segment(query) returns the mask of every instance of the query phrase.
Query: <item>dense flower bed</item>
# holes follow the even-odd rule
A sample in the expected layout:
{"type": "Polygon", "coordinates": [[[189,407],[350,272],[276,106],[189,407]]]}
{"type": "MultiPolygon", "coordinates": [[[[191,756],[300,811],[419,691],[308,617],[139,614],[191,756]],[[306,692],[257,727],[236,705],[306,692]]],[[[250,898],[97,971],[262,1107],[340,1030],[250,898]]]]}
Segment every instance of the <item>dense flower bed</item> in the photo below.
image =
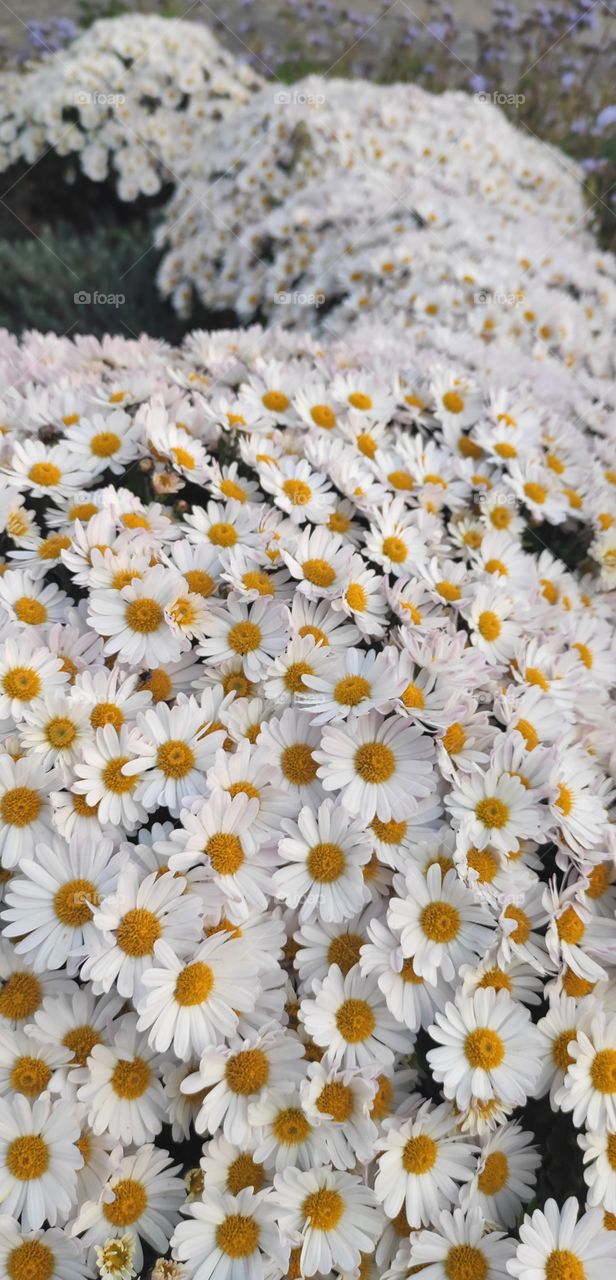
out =
{"type": "Polygon", "coordinates": [[[611,385],[512,349],[505,361],[479,337],[462,341],[453,331],[397,332],[376,322],[339,339],[275,330],[191,334],[180,351],[159,342],[1,335],[3,572],[0,578],[0,851],[3,887],[0,953],[0,1272],[16,1280],[76,1280],[91,1273],[123,1278],[154,1265],[155,1280],[312,1276],[444,1280],[579,1280],[608,1274],[616,1253],[616,1113],[614,870],[613,625],[606,593],[616,573],[615,472],[608,431],[611,385]],[[522,1218],[547,1170],[530,1121],[538,1099],[569,1123],[584,1154],[587,1205],[543,1203],[522,1218]]]}
{"type": "Polygon", "coordinates": [[[60,55],[49,55],[27,70],[3,75],[0,91],[0,170],[24,158],[30,164],[52,148],[61,156],[75,157],[86,176],[98,182],[111,176],[121,199],[129,201],[156,194],[164,182],[178,182],[197,139],[201,143],[207,132],[238,106],[245,105],[262,82],[258,74],[232,56],[204,25],[152,16],[131,15],[96,22],[60,55]]]}

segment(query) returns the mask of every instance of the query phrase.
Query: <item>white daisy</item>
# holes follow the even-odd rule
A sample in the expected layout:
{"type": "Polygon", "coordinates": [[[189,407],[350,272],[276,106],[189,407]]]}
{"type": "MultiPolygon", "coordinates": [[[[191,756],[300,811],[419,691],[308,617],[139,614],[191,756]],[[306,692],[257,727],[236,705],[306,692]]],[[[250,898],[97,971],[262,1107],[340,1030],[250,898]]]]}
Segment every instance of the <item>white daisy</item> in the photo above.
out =
{"type": "Polygon", "coordinates": [[[593,1209],[578,1218],[579,1208],[577,1198],[568,1198],[561,1209],[552,1198],[545,1203],[543,1211],[537,1208],[531,1215],[526,1215],[519,1229],[520,1241],[515,1256],[508,1261],[507,1268],[510,1275],[520,1280],[528,1280],[535,1276],[542,1280],[586,1280],[594,1280],[609,1274],[616,1260],[616,1236],[603,1228],[603,1215],[601,1209],[593,1209]]]}
{"type": "Polygon", "coordinates": [[[407,725],[397,717],[382,718],[375,712],[370,712],[351,727],[324,729],[320,749],[314,753],[319,765],[318,774],[326,791],[340,792],[340,801],[349,812],[367,824],[376,816],[387,821],[396,815],[416,812],[418,798],[427,797],[431,788],[433,747],[431,741],[416,727],[407,725]]]}
{"type": "Polygon", "coordinates": [[[486,1232],[484,1219],[479,1208],[472,1207],[466,1215],[461,1209],[455,1209],[452,1213],[443,1209],[438,1215],[434,1225],[439,1229],[425,1229],[412,1235],[409,1260],[411,1268],[419,1267],[432,1280],[507,1280],[509,1262],[513,1254],[513,1243],[501,1232],[486,1232]]]}
{"type": "Polygon", "coordinates": [[[71,1235],[83,1237],[83,1245],[87,1248],[98,1243],[102,1244],[109,1238],[117,1238],[129,1234],[135,1242],[134,1264],[141,1270],[143,1263],[142,1239],[163,1255],[167,1253],[172,1232],[179,1219],[179,1210],[185,1198],[185,1188],[182,1179],[177,1176],[180,1166],[173,1166],[168,1151],[146,1144],[137,1153],[125,1155],[107,1182],[97,1202],[87,1201],[80,1206],[78,1214],[71,1226],[71,1235]]]}
{"type": "Polygon", "coordinates": [[[536,1181],[536,1171],[541,1163],[541,1157],[532,1142],[534,1134],[523,1131],[518,1123],[512,1121],[499,1126],[494,1134],[483,1144],[474,1176],[461,1190],[460,1205],[466,1211],[472,1206],[478,1207],[487,1223],[513,1228],[518,1220],[521,1208],[533,1198],[536,1181]]]}
{"type": "Polygon", "coordinates": [[[20,1218],[25,1230],[38,1230],[46,1219],[52,1227],[59,1219],[65,1220],[74,1204],[77,1171],[83,1164],[83,1158],[76,1144],[80,1134],[73,1107],[63,1101],[51,1102],[47,1093],[30,1104],[23,1095],[17,1094],[9,1101],[0,1097],[0,1202],[7,1213],[20,1218]]]}
{"type": "Polygon", "coordinates": [[[462,883],[455,870],[449,870],[443,878],[441,867],[435,862],[429,868],[425,877],[416,866],[408,867],[405,882],[400,878],[400,887],[405,890],[405,898],[391,898],[387,919],[392,930],[399,935],[403,956],[412,958],[414,972],[435,986],[440,971],[445,981],[452,981],[462,964],[476,959],[488,949],[494,938],[490,917],[486,909],[462,883]]]}
{"type": "Polygon", "coordinates": [[[477,990],[472,997],[458,996],[456,1004],[448,1003],[443,1013],[437,1012],[429,1033],[440,1047],[429,1050],[427,1057],[434,1078],[441,1083],[446,1097],[455,1101],[459,1108],[467,1108],[472,1098],[487,1102],[496,1097],[506,1104],[523,1105],[528,1095],[535,1090],[540,1066],[535,1055],[538,1036],[525,1006],[513,1001],[508,993],[487,988],[477,990]]]}
{"type": "Polygon", "coordinates": [[[363,979],[357,965],[344,977],[337,965],[332,965],[323,982],[313,981],[312,996],[302,1000],[299,1015],[307,1033],[317,1044],[325,1048],[332,1066],[342,1064],[345,1068],[375,1064],[386,1068],[392,1066],[395,1051],[403,1052],[409,1048],[409,1033],[399,1025],[389,1012],[374,977],[363,979]]]}
{"type": "Polygon", "coordinates": [[[216,1133],[220,1127],[228,1141],[241,1144],[247,1141],[252,1131],[248,1116],[248,1110],[251,1104],[261,1100],[265,1092],[278,1087],[291,1087],[299,1082],[304,1072],[303,1064],[304,1048],[299,1039],[277,1027],[270,1026],[249,1038],[232,1037],[227,1045],[204,1050],[198,1071],[184,1081],[181,1087],[182,1092],[190,1095],[200,1090],[205,1090],[200,1112],[195,1121],[196,1132],[216,1133]]]}
{"type": "Polygon", "coordinates": [[[49,841],[52,834],[52,812],[49,793],[58,780],[55,770],[46,770],[42,763],[30,756],[14,760],[10,755],[3,753],[0,757],[0,857],[3,867],[7,869],[19,864],[24,857],[32,857],[38,841],[49,841]]]}
{"type": "Polygon", "coordinates": [[[434,1108],[426,1101],[411,1119],[385,1121],[384,1134],[379,1140],[378,1170],[375,1182],[375,1193],[389,1218],[395,1217],[404,1204],[409,1227],[416,1228],[434,1221],[439,1210],[457,1203],[461,1185],[472,1177],[474,1149],[456,1130],[452,1110],[447,1103],[434,1108]]]}
{"type": "Polygon", "coordinates": [[[359,1264],[362,1252],[371,1254],[382,1225],[374,1194],[359,1178],[345,1172],[335,1172],[325,1166],[318,1170],[304,1172],[291,1168],[277,1174],[274,1182],[281,1234],[295,1244],[302,1244],[300,1263],[301,1273],[308,1277],[320,1273],[328,1273],[333,1266],[350,1269],[359,1264]]]}
{"type": "Polygon", "coordinates": [[[273,1262],[282,1275],[288,1260],[289,1248],[281,1239],[276,1220],[277,1208],[275,1199],[269,1189],[254,1194],[251,1188],[242,1189],[236,1197],[213,1188],[203,1200],[190,1203],[185,1209],[190,1218],[177,1226],[171,1240],[173,1256],[187,1264],[195,1280],[208,1280],[215,1276],[217,1280],[252,1280],[265,1275],[264,1265],[273,1262]]]}
{"type": "Polygon", "coordinates": [[[58,1228],[22,1232],[14,1218],[2,1215],[0,1219],[0,1280],[87,1280],[91,1273],[78,1243],[70,1239],[65,1232],[58,1228]]]}
{"type": "Polygon", "coordinates": [[[85,1067],[74,1069],[73,1078],[78,1085],[77,1096],[88,1110],[88,1123],[95,1134],[109,1133],[111,1137],[126,1144],[139,1146],[149,1141],[160,1131],[165,1113],[164,1096],[159,1078],[160,1058],[149,1049],[146,1036],[137,1035],[137,1018],[132,1014],[127,1014],[117,1022],[111,1045],[99,1043],[93,1045],[85,1067]]]}
{"type": "Polygon", "coordinates": [[[308,806],[302,807],[296,824],[283,818],[280,824],[288,834],[278,844],[279,858],[283,865],[274,874],[272,882],[275,895],[292,907],[299,907],[299,923],[303,923],[317,914],[325,921],[337,921],[355,916],[369,897],[361,870],[371,857],[372,849],[363,827],[350,819],[342,808],[336,808],[332,800],[322,802],[316,812],[308,806]]]}
{"type": "Polygon", "coordinates": [[[259,599],[250,604],[244,603],[236,593],[231,593],[223,605],[210,605],[205,622],[205,637],[198,646],[198,652],[208,659],[218,661],[239,658],[248,679],[255,681],[262,677],[274,657],[282,652],[286,644],[286,632],[282,608],[265,599],[259,599]]]}
{"type": "Polygon", "coordinates": [[[122,726],[119,732],[108,722],[104,727],[96,730],[93,741],[84,746],[83,759],[75,762],[74,769],[76,776],[71,788],[76,794],[82,796],[90,807],[97,807],[97,814],[101,823],[131,831],[145,818],[145,809],[134,795],[139,779],[136,769],[130,775],[125,772],[125,766],[136,758],[126,726],[122,726]]]}
{"type": "Polygon", "coordinates": [[[110,654],[121,652],[124,661],[151,667],[176,661],[189,644],[171,630],[165,618],[165,611],[181,593],[183,584],[181,577],[170,569],[157,565],[145,573],[142,579],[133,579],[119,591],[108,590],[92,591],[89,600],[89,621],[94,630],[105,638],[105,653],[110,654]]]}

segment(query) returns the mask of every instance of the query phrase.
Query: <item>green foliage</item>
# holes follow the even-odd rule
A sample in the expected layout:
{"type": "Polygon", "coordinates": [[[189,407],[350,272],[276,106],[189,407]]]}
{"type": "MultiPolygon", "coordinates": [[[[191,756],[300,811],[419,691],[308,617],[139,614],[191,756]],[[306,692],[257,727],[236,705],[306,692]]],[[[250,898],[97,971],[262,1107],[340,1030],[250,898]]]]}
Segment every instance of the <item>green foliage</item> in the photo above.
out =
{"type": "MultiPolygon", "coordinates": [[[[103,226],[85,236],[65,223],[41,228],[37,235],[18,241],[0,240],[0,325],[18,333],[32,328],[60,333],[102,335],[112,333],[138,337],[143,332],[178,343],[196,320],[192,316],[190,326],[179,319],[160,296],[155,283],[159,254],[152,246],[154,221],[154,217],[136,224],[103,226]],[[124,298],[122,302],[100,301],[111,296],[124,298]],[[77,301],[78,295],[90,295],[90,302],[77,301]]],[[[202,316],[199,323],[207,323],[209,317],[202,316]]]]}

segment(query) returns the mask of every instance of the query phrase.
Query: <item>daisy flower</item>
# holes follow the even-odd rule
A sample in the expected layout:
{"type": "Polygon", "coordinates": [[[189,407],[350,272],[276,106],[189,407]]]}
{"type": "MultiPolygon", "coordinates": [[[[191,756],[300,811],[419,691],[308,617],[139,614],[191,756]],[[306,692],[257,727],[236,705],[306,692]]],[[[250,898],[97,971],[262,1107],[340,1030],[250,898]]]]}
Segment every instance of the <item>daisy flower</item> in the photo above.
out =
{"type": "Polygon", "coordinates": [[[75,989],[75,984],[71,984],[72,989],[64,994],[46,996],[34,1014],[34,1021],[26,1026],[27,1034],[31,1036],[34,1043],[48,1044],[68,1050],[67,1071],[76,1066],[85,1067],[94,1045],[104,1043],[110,1045],[114,1032],[116,1019],[124,1004],[123,998],[115,992],[96,998],[90,988],[83,987],[75,989]]]}
{"type": "Polygon", "coordinates": [[[0,1219],[0,1277],[4,1280],[44,1280],[87,1280],[91,1273],[79,1245],[57,1227],[34,1231],[22,1231],[14,1218],[2,1215],[0,1219]]]}
{"type": "Polygon", "coordinates": [[[611,1130],[589,1130],[584,1134],[578,1134],[577,1141],[584,1153],[584,1179],[589,1189],[587,1199],[588,1207],[602,1205],[610,1213],[616,1213],[616,1132],[611,1130]]]}
{"type": "Polygon", "coordinates": [[[342,808],[337,808],[332,800],[325,800],[316,812],[308,806],[302,807],[296,824],[283,817],[280,824],[287,835],[279,842],[278,853],[282,866],[274,874],[272,880],[274,894],[292,907],[299,907],[298,921],[302,924],[316,914],[326,921],[337,921],[354,916],[368,899],[362,869],[371,857],[372,847],[362,825],[350,819],[342,808]]]}
{"type": "Polygon", "coordinates": [[[442,1209],[433,1225],[439,1229],[425,1229],[411,1236],[409,1261],[412,1269],[418,1267],[434,1280],[507,1280],[509,1261],[513,1257],[514,1245],[503,1232],[487,1231],[479,1207],[473,1207],[465,1214],[460,1208],[450,1212],[442,1209]]]}
{"type": "Polygon", "coordinates": [[[85,1068],[74,1068],[73,1077],[78,1086],[77,1097],[88,1110],[88,1123],[96,1135],[107,1131],[111,1137],[124,1143],[139,1146],[150,1140],[160,1131],[165,1113],[164,1096],[158,1073],[161,1060],[148,1049],[146,1037],[137,1034],[137,1018],[132,1014],[126,1014],[118,1022],[110,1045],[94,1043],[85,1068]]]}
{"type": "Polygon", "coordinates": [[[4,935],[17,939],[15,946],[16,954],[31,955],[34,971],[61,969],[68,961],[74,972],[81,956],[95,943],[97,934],[92,922],[94,910],[105,896],[115,889],[121,863],[119,857],[112,858],[112,843],[106,840],[95,845],[73,841],[69,846],[54,840],[53,845],[37,843],[35,860],[22,858],[19,877],[13,877],[5,898],[6,906],[2,914],[4,935]]]}
{"type": "Polygon", "coordinates": [[[378,1086],[374,1067],[340,1069],[329,1066],[326,1060],[322,1063],[311,1063],[300,1091],[304,1110],[325,1149],[326,1157],[337,1169],[353,1169],[358,1160],[366,1165],[372,1160],[378,1131],[371,1114],[378,1086]]]}
{"type": "Polygon", "coordinates": [[[104,727],[97,729],[93,739],[83,748],[83,758],[75,762],[74,771],[76,776],[71,789],[78,795],[83,797],[88,806],[96,808],[100,822],[125,830],[133,831],[145,817],[145,808],[134,796],[139,779],[139,771],[135,768],[131,774],[125,773],[125,766],[130,762],[137,762],[127,726],[123,725],[118,731],[108,722],[104,727]]]}
{"type": "Polygon", "coordinates": [[[181,593],[183,584],[179,574],[158,564],[145,573],[142,579],[133,579],[119,591],[108,590],[92,591],[89,601],[89,622],[93,629],[105,639],[105,652],[112,655],[121,652],[125,662],[152,667],[176,661],[189,644],[171,631],[164,614],[181,593]]]}
{"type": "Polygon", "coordinates": [[[13,570],[5,573],[0,579],[0,603],[6,611],[10,619],[20,626],[32,629],[49,625],[50,623],[63,621],[68,605],[68,596],[53,583],[45,585],[31,575],[24,571],[13,570]]]}
{"type": "Polygon", "coordinates": [[[185,1207],[191,1219],[177,1225],[171,1240],[173,1256],[188,1265],[195,1280],[203,1280],[214,1275],[223,1280],[249,1280],[265,1274],[264,1267],[266,1262],[284,1270],[288,1263],[289,1247],[282,1242],[277,1223],[277,1203],[270,1189],[254,1193],[251,1188],[241,1189],[236,1197],[212,1187],[205,1199],[191,1203],[185,1207]]]}
{"type": "Polygon", "coordinates": [[[182,1179],[177,1176],[180,1166],[173,1166],[168,1151],[148,1144],[135,1153],[124,1156],[106,1184],[97,1202],[87,1201],[81,1205],[70,1229],[73,1236],[81,1236],[84,1247],[101,1244],[110,1238],[117,1238],[129,1234],[135,1242],[134,1265],[141,1271],[143,1264],[142,1239],[162,1254],[166,1254],[173,1229],[179,1218],[179,1210],[185,1198],[185,1188],[182,1179]]]}
{"type": "Polygon", "coordinates": [[[202,1105],[195,1122],[196,1131],[214,1133],[220,1128],[229,1142],[242,1144],[249,1140],[252,1129],[249,1120],[249,1106],[261,1100],[267,1091],[281,1087],[290,1088],[297,1084],[304,1073],[303,1060],[304,1048],[298,1038],[272,1025],[245,1039],[233,1035],[227,1045],[204,1050],[198,1070],[182,1082],[181,1091],[189,1095],[204,1089],[202,1105]]]}
{"type": "Polygon", "coordinates": [[[212,793],[209,799],[203,803],[195,802],[193,810],[184,809],[181,814],[182,830],[175,833],[175,838],[182,842],[182,851],[170,854],[169,865],[173,873],[200,865],[205,865],[211,882],[242,916],[247,916],[252,909],[264,910],[271,894],[271,869],[276,857],[266,847],[259,849],[255,836],[255,824],[259,809],[259,801],[242,791],[232,797],[226,791],[212,793]]]}
{"type": "Polygon", "coordinates": [[[174,817],[178,817],[184,798],[203,795],[206,787],[204,774],[224,736],[222,731],[203,735],[203,711],[196,699],[190,698],[185,702],[170,708],[165,705],[140,713],[131,736],[132,757],[124,767],[124,776],[137,775],[138,783],[135,798],[148,811],[159,805],[166,807],[174,817]]]}
{"type": "Polygon", "coordinates": [[[395,699],[401,695],[405,685],[405,676],[399,671],[398,655],[391,645],[379,652],[350,649],[343,655],[333,655],[324,663],[322,671],[305,675],[298,700],[305,709],[315,708],[310,721],[317,725],[363,715],[374,709],[382,713],[390,710],[395,699]]]}
{"type": "Polygon", "coordinates": [[[55,771],[45,769],[42,763],[34,758],[25,756],[15,760],[4,752],[0,757],[0,858],[5,869],[18,865],[24,857],[32,856],[38,842],[50,840],[52,833],[52,812],[49,793],[58,780],[55,771]]]}
{"type": "Polygon", "coordinates": [[[417,867],[409,866],[404,884],[406,898],[392,898],[388,911],[388,924],[399,937],[403,956],[413,958],[413,971],[433,985],[437,984],[439,970],[446,981],[452,981],[462,964],[477,958],[487,950],[493,940],[490,917],[485,908],[461,882],[455,870],[449,870],[443,878],[441,867],[435,862],[429,868],[425,877],[417,867]]]}
{"type": "Polygon", "coordinates": [[[495,1096],[505,1104],[522,1105],[535,1089],[540,1067],[535,1057],[538,1035],[524,1006],[516,1002],[504,991],[489,989],[479,989],[470,997],[459,996],[457,1004],[447,1003],[444,1012],[435,1014],[435,1023],[427,1030],[440,1047],[428,1050],[428,1062],[435,1079],[442,1084],[445,1095],[461,1109],[468,1106],[472,1098],[488,1103],[495,1096]]]}
{"type": "Polygon", "coordinates": [[[199,643],[198,652],[206,658],[219,662],[238,657],[249,680],[255,681],[261,678],[275,656],[285,648],[286,640],[282,609],[261,598],[248,605],[233,592],[222,605],[212,605],[207,613],[204,628],[204,639],[199,643]]]}
{"type": "Polygon", "coordinates": [[[185,893],[186,880],[169,872],[159,875],[155,872],[142,879],[134,862],[121,871],[114,893],[101,900],[94,912],[93,922],[99,935],[81,970],[82,981],[93,981],[95,992],[108,992],[114,984],[122,997],[130,998],[139,990],[143,972],[154,964],[154,944],[162,938],[172,946],[178,955],[188,955],[199,938],[201,928],[201,906],[197,895],[185,893]]]}
{"type": "Polygon", "coordinates": [[[576,1197],[569,1197],[561,1209],[553,1199],[546,1201],[543,1210],[537,1209],[530,1215],[526,1215],[519,1229],[520,1242],[514,1257],[507,1262],[508,1273],[519,1280],[527,1280],[531,1276],[558,1280],[570,1276],[579,1280],[607,1275],[616,1261],[616,1236],[604,1229],[601,1209],[593,1209],[579,1217],[579,1206],[576,1197]]]}
{"type": "Polygon", "coordinates": [[[413,1032],[432,1021],[435,1008],[442,1008],[450,989],[444,982],[430,983],[423,976],[416,972],[413,958],[404,956],[399,940],[383,921],[376,918],[370,921],[367,928],[368,940],[361,947],[359,961],[362,974],[376,973],[379,987],[384,995],[388,1008],[396,1020],[413,1032]]]}
{"type": "Polygon", "coordinates": [[[73,1107],[64,1101],[51,1102],[46,1092],[31,1104],[22,1094],[17,1094],[8,1101],[0,1097],[0,1203],[8,1214],[21,1219],[22,1226],[27,1230],[38,1230],[45,1220],[53,1227],[59,1219],[65,1220],[74,1204],[77,1172],[83,1164],[83,1157],[76,1144],[80,1134],[73,1107]]]}
{"type": "Polygon", "coordinates": [[[460,1193],[460,1185],[472,1178],[474,1147],[455,1132],[454,1119],[450,1106],[446,1103],[433,1108],[426,1101],[412,1118],[401,1122],[393,1119],[384,1123],[384,1134],[379,1140],[378,1170],[375,1181],[375,1193],[388,1217],[395,1217],[404,1204],[409,1228],[416,1228],[434,1221],[440,1209],[455,1203],[460,1193]]]}
{"type": "Polygon", "coordinates": [[[33,1037],[23,1031],[0,1028],[0,1095],[10,1097],[16,1093],[21,1094],[31,1100],[39,1097],[45,1090],[52,1094],[62,1092],[62,1068],[70,1058],[70,1052],[65,1048],[57,1046],[38,1044],[33,1037]]]}
{"type": "Polygon", "coordinates": [[[352,728],[326,728],[321,738],[321,749],[314,753],[319,765],[318,774],[326,791],[340,792],[340,801],[349,812],[367,824],[376,816],[386,821],[397,815],[416,812],[417,800],[428,795],[433,771],[431,760],[433,753],[432,743],[418,728],[404,724],[394,717],[383,719],[374,711],[358,719],[352,728]]]}
{"type": "Polygon", "coordinates": [[[149,1030],[149,1043],[158,1053],[167,1050],[171,1044],[178,1058],[183,1059],[191,1052],[199,1056],[206,1047],[215,1045],[236,1032],[239,1011],[253,1010],[261,988],[254,982],[254,968],[249,962],[249,954],[243,940],[231,938],[224,932],[214,934],[199,946],[187,963],[183,963],[162,939],[155,943],[155,955],[159,966],[144,970],[141,980],[144,994],[137,1004],[139,1015],[138,1030],[149,1030]]]}
{"type": "Polygon", "coordinates": [[[58,773],[68,784],[73,778],[72,766],[87,743],[91,729],[86,709],[72,696],[67,696],[62,689],[34,701],[23,713],[23,718],[20,724],[20,737],[24,748],[39,758],[44,768],[57,767],[58,773]]]}
{"type": "Polygon", "coordinates": [[[537,1172],[542,1160],[533,1142],[533,1134],[522,1130],[518,1123],[511,1121],[498,1127],[494,1135],[490,1136],[482,1146],[475,1174],[461,1189],[460,1204],[463,1210],[467,1211],[473,1206],[478,1207],[487,1223],[513,1228],[518,1220],[522,1206],[533,1199],[537,1172]]]}
{"type": "Polygon", "coordinates": [[[0,650],[0,719],[6,719],[10,716],[18,723],[26,712],[44,693],[49,694],[55,689],[60,689],[68,680],[68,673],[63,669],[61,660],[55,656],[44,646],[35,647],[25,639],[18,641],[6,637],[0,650]]]}
{"type": "Polygon", "coordinates": [[[342,594],[348,575],[352,549],[340,536],[333,534],[321,527],[310,530],[305,528],[297,537],[292,551],[283,546],[281,553],[290,573],[299,583],[298,590],[313,600],[328,600],[342,594]]]}
{"type": "Polygon", "coordinates": [[[321,741],[321,734],[310,722],[310,716],[289,708],[283,711],[281,717],[273,717],[263,724],[256,743],[269,761],[272,772],[272,781],[290,794],[298,805],[303,804],[315,805],[325,798],[318,776],[317,748],[321,741]]]}
{"type": "Polygon", "coordinates": [[[255,1126],[258,1137],[254,1155],[257,1164],[278,1170],[293,1166],[306,1170],[321,1164],[327,1155],[319,1134],[314,1128],[303,1106],[298,1093],[282,1089],[268,1091],[260,1101],[252,1104],[249,1109],[249,1121],[255,1126]]]}
{"type": "Polygon", "coordinates": [[[326,1167],[317,1170],[304,1172],[291,1168],[277,1174],[274,1183],[279,1225],[283,1237],[301,1245],[300,1267],[303,1274],[308,1277],[320,1273],[328,1273],[333,1266],[349,1270],[359,1265],[362,1252],[371,1253],[381,1229],[381,1218],[376,1205],[374,1192],[357,1177],[345,1172],[336,1172],[326,1167]]]}
{"type": "Polygon", "coordinates": [[[612,1129],[616,1129],[616,1017],[598,1010],[587,1028],[578,1027],[576,1037],[569,1042],[568,1051],[572,1060],[568,1065],[561,1088],[556,1092],[554,1102],[564,1111],[573,1113],[573,1123],[578,1127],[585,1122],[592,1131],[605,1124],[612,1129]]]}
{"type": "Polygon", "coordinates": [[[487,771],[458,777],[450,794],[445,801],[454,821],[461,826],[474,846],[480,850],[489,845],[504,854],[518,851],[521,839],[539,840],[545,828],[545,816],[540,810],[532,796],[517,777],[492,768],[487,771]]]}
{"type": "Polygon", "coordinates": [[[299,1017],[307,1033],[317,1045],[326,1048],[329,1060],[334,1067],[341,1064],[346,1068],[376,1064],[386,1068],[392,1066],[395,1052],[404,1052],[409,1046],[408,1032],[400,1027],[390,1013],[374,978],[363,979],[357,966],[351,969],[345,977],[337,965],[332,965],[324,981],[312,981],[312,995],[301,1001],[299,1017]]]}

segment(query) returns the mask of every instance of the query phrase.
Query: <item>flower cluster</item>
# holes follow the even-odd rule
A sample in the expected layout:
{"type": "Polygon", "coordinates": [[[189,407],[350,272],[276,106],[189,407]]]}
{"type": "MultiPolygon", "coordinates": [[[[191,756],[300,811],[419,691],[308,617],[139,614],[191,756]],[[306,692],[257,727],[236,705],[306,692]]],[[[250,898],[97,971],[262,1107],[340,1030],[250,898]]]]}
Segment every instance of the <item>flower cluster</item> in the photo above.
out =
{"type": "Polygon", "coordinates": [[[62,56],[48,56],[21,72],[4,75],[0,98],[0,170],[22,159],[31,164],[51,148],[60,156],[75,157],[86,176],[99,182],[111,175],[121,199],[129,201],[156,194],[165,182],[175,182],[187,164],[192,146],[237,107],[245,105],[262,82],[257,73],[231,55],[204,25],[137,14],[99,21],[77,38],[62,56]]]}
{"type": "Polygon", "coordinates": [[[188,311],[194,293],[210,308],[234,307],[243,321],[259,314],[285,325],[335,324],[337,333],[366,313],[426,328],[468,331],[491,343],[498,341],[537,353],[552,352],[568,364],[614,373],[607,331],[616,303],[616,276],[612,256],[599,254],[588,232],[582,188],[575,167],[508,123],[498,108],[460,93],[445,93],[438,100],[413,84],[387,86],[312,77],[282,91],[266,86],[247,109],[238,110],[195,155],[186,185],[177,189],[167,208],[160,237],[168,247],[158,276],[161,287],[180,311],[188,311]]]}
{"type": "Polygon", "coordinates": [[[2,386],[0,640],[0,1273],[14,1280],[79,1280],[93,1273],[124,1280],[157,1260],[154,1280],[306,1277],[453,1280],[575,1280],[607,1273],[616,1256],[616,1091],[614,872],[613,622],[601,586],[615,577],[615,473],[597,397],[568,380],[567,370],[520,357],[498,371],[465,348],[446,363],[421,335],[400,340],[377,325],[325,343],[288,331],[193,332],[179,351],[158,342],[0,335],[2,386]],[[550,1201],[516,1227],[534,1194],[541,1161],[526,1108],[536,1098],[572,1120],[585,1163],[588,1211],[550,1201]],[[555,530],[588,561],[570,569],[546,545],[555,530]]]}

